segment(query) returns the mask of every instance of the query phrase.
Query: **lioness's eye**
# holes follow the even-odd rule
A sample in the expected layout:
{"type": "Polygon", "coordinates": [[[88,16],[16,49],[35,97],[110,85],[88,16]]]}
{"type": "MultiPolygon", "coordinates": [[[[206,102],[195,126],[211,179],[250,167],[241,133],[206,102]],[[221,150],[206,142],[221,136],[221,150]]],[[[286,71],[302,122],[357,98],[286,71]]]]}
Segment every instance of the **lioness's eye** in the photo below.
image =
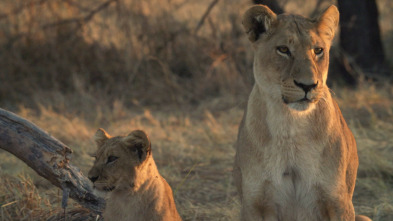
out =
{"type": "Polygon", "coordinates": [[[110,163],[111,163],[117,160],[119,157],[113,156],[109,156],[107,160],[107,164],[110,163]]]}
{"type": "Polygon", "coordinates": [[[314,48],[314,53],[317,55],[321,55],[323,52],[323,48],[314,48]]]}
{"type": "Polygon", "coordinates": [[[277,48],[278,52],[285,54],[290,55],[290,51],[288,47],[284,46],[278,46],[277,48]]]}

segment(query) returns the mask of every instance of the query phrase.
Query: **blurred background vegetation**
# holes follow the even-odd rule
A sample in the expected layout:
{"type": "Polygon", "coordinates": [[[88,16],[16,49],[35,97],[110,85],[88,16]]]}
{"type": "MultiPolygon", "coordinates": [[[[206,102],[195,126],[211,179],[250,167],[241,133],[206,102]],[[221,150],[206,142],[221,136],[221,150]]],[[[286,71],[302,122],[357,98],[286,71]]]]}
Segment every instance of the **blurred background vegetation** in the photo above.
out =
{"type": "MultiPolygon", "coordinates": [[[[279,0],[275,1],[199,0],[146,0],[0,0],[0,107],[14,112],[32,121],[74,149],[73,162],[86,173],[94,160],[88,156],[95,148],[91,138],[97,128],[102,127],[114,135],[126,134],[137,127],[151,134],[154,155],[160,171],[174,189],[179,211],[185,220],[237,220],[239,204],[232,182],[231,173],[234,151],[232,147],[247,97],[253,83],[252,71],[253,51],[243,31],[240,18],[243,12],[254,3],[261,2],[270,5],[277,13],[286,12],[314,16],[331,4],[337,4],[335,0],[279,0]]],[[[329,83],[357,140],[360,159],[359,177],[354,198],[356,211],[378,220],[393,220],[393,91],[392,87],[393,45],[393,2],[389,0],[341,0],[337,3],[341,12],[341,27],[332,49],[329,83]]],[[[58,212],[60,193],[10,154],[0,150],[0,220],[42,220],[58,212]]]]}
{"type": "MultiPolygon", "coordinates": [[[[66,0],[3,0],[1,4],[0,19],[0,106],[11,107],[21,103],[30,107],[47,102],[51,105],[61,103],[62,98],[68,102],[83,103],[96,102],[96,98],[103,102],[118,100],[127,105],[196,104],[205,99],[222,95],[236,95],[246,93],[252,82],[252,50],[244,37],[239,16],[250,5],[251,1],[216,0],[210,1],[170,0],[165,1],[101,0],[86,0],[82,1],[66,0]]],[[[356,84],[360,78],[377,79],[388,76],[391,81],[392,52],[393,30],[390,16],[393,3],[387,0],[342,0],[338,5],[341,11],[348,12],[341,15],[341,35],[332,52],[332,68],[330,82],[356,84]],[[376,2],[379,7],[379,20],[376,2]]],[[[278,12],[289,12],[313,16],[335,1],[329,0],[290,1],[286,0],[256,0],[255,3],[266,3],[278,12]]]]}

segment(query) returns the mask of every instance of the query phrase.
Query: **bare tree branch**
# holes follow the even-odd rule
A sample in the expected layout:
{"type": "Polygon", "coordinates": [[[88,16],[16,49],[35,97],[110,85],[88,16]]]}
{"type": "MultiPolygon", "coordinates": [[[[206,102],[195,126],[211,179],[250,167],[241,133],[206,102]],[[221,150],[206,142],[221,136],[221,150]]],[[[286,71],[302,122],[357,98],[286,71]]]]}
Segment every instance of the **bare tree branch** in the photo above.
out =
{"type": "Polygon", "coordinates": [[[210,12],[213,8],[219,1],[220,0],[213,0],[208,7],[198,23],[195,30],[195,33],[197,33],[203,24],[205,20],[209,14],[210,12]]]}
{"type": "MultiPolygon", "coordinates": [[[[72,150],[64,144],[27,120],[0,108],[0,148],[6,150],[20,159],[24,162],[41,176],[48,180],[54,185],[65,191],[65,195],[69,194],[70,197],[75,200],[83,206],[97,213],[102,211],[105,203],[103,199],[94,195],[90,186],[87,178],[81,173],[80,169],[69,163],[72,150]]],[[[63,200],[63,204],[66,204],[67,197],[63,200]]]]}
{"type": "Polygon", "coordinates": [[[82,23],[86,23],[89,21],[99,12],[106,8],[112,3],[119,0],[108,0],[100,5],[96,8],[90,11],[86,16],[78,18],[73,18],[61,20],[62,21],[58,22],[47,24],[42,27],[44,29],[50,28],[54,26],[62,25],[72,23],[76,23],[80,25],[84,24],[82,23]]]}

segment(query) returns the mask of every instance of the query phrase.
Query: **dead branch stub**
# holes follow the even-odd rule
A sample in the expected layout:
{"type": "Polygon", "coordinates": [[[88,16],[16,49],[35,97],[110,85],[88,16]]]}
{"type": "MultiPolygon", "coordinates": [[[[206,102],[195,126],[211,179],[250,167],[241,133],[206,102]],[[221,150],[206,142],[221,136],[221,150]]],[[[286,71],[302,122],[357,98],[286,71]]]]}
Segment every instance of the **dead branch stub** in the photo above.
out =
{"type": "Polygon", "coordinates": [[[69,161],[72,150],[60,141],[50,135],[29,121],[18,116],[12,113],[0,108],[0,148],[6,150],[20,159],[24,162],[41,176],[48,180],[54,185],[69,193],[69,196],[84,207],[89,209],[96,213],[100,213],[104,209],[105,201],[94,194],[87,178],[81,173],[80,169],[72,165],[69,161]]]}

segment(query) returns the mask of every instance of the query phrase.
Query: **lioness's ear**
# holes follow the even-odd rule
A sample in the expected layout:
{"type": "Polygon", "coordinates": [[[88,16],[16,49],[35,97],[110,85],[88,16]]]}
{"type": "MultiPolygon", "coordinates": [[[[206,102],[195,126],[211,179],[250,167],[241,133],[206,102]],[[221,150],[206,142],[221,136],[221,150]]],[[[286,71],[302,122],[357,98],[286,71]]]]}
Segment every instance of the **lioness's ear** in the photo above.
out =
{"type": "Polygon", "coordinates": [[[140,130],[135,130],[130,133],[130,134],[123,138],[124,143],[126,144],[128,148],[130,148],[132,152],[136,152],[138,155],[139,160],[142,162],[146,159],[146,157],[151,151],[151,146],[150,141],[147,135],[144,131],[140,130]]]}
{"type": "Polygon", "coordinates": [[[105,129],[99,128],[95,134],[94,137],[94,141],[96,142],[97,146],[102,146],[105,141],[110,138],[112,137],[104,130],[105,129]]]}
{"type": "Polygon", "coordinates": [[[270,31],[270,30],[272,26],[273,22],[275,22],[277,18],[277,15],[266,6],[262,5],[256,5],[258,6],[254,6],[247,10],[243,16],[243,22],[242,22],[245,30],[248,35],[248,37],[251,42],[255,42],[259,37],[260,35],[270,31]]]}
{"type": "Polygon", "coordinates": [[[332,5],[324,11],[317,20],[318,30],[321,34],[326,36],[327,38],[331,40],[334,38],[335,32],[338,26],[339,22],[339,12],[336,6],[332,5]]]}

